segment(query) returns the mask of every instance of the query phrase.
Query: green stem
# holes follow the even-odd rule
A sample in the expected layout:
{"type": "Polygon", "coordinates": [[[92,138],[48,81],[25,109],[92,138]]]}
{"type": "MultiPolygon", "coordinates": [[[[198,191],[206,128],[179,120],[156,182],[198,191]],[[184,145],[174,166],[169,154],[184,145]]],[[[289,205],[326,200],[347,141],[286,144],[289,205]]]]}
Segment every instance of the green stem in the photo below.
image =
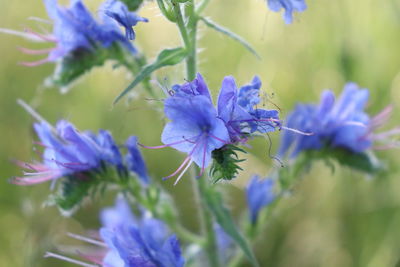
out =
{"type": "Polygon", "coordinates": [[[198,18],[195,12],[193,0],[186,2],[185,14],[187,21],[187,26],[185,26],[184,18],[182,13],[181,6],[178,2],[172,2],[177,24],[184,44],[188,52],[188,55],[186,59],[186,65],[187,79],[191,80],[195,79],[197,70],[196,49],[197,26],[198,18]]]}
{"type": "Polygon", "coordinates": [[[207,185],[208,186],[207,181],[205,177],[197,178],[197,191],[200,198],[201,215],[202,226],[207,238],[206,246],[205,248],[208,256],[209,262],[209,266],[213,267],[217,267],[219,266],[217,242],[213,222],[213,218],[207,206],[206,199],[205,200],[207,189],[208,191],[207,185]]]}
{"type": "Polygon", "coordinates": [[[201,14],[204,9],[205,9],[208,4],[210,0],[203,0],[196,8],[196,12],[197,14],[201,14]]]}
{"type": "MultiPolygon", "coordinates": [[[[273,213],[276,208],[282,200],[285,193],[291,190],[295,185],[304,170],[307,166],[308,158],[306,157],[299,157],[292,165],[273,171],[272,177],[277,176],[279,180],[280,184],[280,192],[277,196],[275,201],[268,207],[267,213],[263,218],[258,220],[265,222],[269,220],[273,213]]],[[[262,228],[260,223],[249,225],[249,229],[246,233],[250,243],[254,243],[254,242],[262,228]]],[[[245,258],[245,256],[240,250],[230,262],[228,266],[231,267],[239,267],[242,263],[245,258]]]]}

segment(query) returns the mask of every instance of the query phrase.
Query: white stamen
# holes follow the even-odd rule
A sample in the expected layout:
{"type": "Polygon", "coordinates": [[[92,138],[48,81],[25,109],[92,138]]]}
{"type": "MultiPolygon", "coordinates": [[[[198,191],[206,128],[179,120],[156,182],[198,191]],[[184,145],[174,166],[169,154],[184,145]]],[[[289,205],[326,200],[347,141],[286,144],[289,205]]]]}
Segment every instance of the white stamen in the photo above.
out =
{"type": "Polygon", "coordinates": [[[305,132],[295,129],[283,126],[281,128],[285,130],[291,131],[296,133],[308,136],[311,136],[315,134],[311,132],[312,133],[305,132]]]}
{"type": "Polygon", "coordinates": [[[397,127],[393,129],[382,133],[376,134],[373,135],[373,139],[377,140],[382,139],[384,139],[391,136],[395,135],[400,134],[400,127],[397,127]]]}
{"type": "Polygon", "coordinates": [[[29,33],[18,31],[13,30],[4,28],[0,28],[0,33],[10,34],[13,35],[17,36],[22,37],[31,41],[38,42],[44,42],[44,40],[30,33],[29,33]]]}
{"type": "Polygon", "coordinates": [[[105,243],[94,239],[89,238],[79,235],[68,232],[67,235],[72,238],[82,241],[90,243],[96,245],[104,247],[107,247],[105,243]]]}
{"type": "Polygon", "coordinates": [[[99,265],[90,264],[82,261],[77,260],[67,257],[57,254],[50,252],[45,252],[47,253],[43,256],[46,258],[51,257],[55,258],[78,265],[86,267],[98,267],[99,265]]]}
{"type": "Polygon", "coordinates": [[[27,18],[29,19],[27,20],[31,20],[40,22],[48,24],[53,24],[52,21],[44,19],[37,17],[32,16],[27,18]]]}
{"type": "Polygon", "coordinates": [[[174,186],[177,184],[186,172],[192,163],[193,161],[193,159],[191,159],[185,168],[178,177],[174,183],[174,186]]]}
{"type": "Polygon", "coordinates": [[[48,122],[38,113],[30,106],[24,101],[21,99],[17,99],[17,103],[21,106],[33,117],[34,117],[37,121],[46,123],[52,130],[56,132],[56,131],[52,125],[48,122]]]}

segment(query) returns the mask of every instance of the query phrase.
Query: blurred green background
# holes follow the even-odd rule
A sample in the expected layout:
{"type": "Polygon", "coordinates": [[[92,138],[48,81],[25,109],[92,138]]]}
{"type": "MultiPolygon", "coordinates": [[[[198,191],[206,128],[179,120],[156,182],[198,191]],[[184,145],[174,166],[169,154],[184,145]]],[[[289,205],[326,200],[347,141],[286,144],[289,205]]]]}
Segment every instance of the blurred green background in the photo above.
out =
{"type": "MultiPolygon", "coordinates": [[[[200,39],[199,69],[216,95],[224,75],[234,75],[240,85],[249,82],[256,73],[262,78],[264,91],[269,95],[268,106],[272,102],[280,107],[284,116],[299,101],[318,101],[321,90],[330,88],[339,93],[346,81],[354,81],[370,89],[371,95],[368,110],[372,115],[391,103],[395,110],[389,126],[399,125],[400,111],[400,0],[307,0],[309,7],[307,11],[297,15],[293,25],[284,25],[280,15],[268,11],[263,0],[212,0],[205,13],[215,21],[230,28],[247,39],[261,55],[262,60],[258,60],[233,41],[201,26],[200,39]]],[[[85,229],[95,229],[98,225],[97,214],[99,205],[111,204],[112,198],[101,200],[95,205],[88,204],[72,218],[62,218],[54,207],[42,207],[49,189],[48,183],[32,187],[20,187],[7,183],[8,178],[21,173],[20,169],[11,163],[10,159],[31,160],[37,156],[31,147],[35,138],[31,127],[33,120],[15,101],[21,97],[33,106],[52,123],[62,118],[68,119],[80,129],[110,129],[120,144],[130,135],[137,135],[143,144],[160,145],[160,135],[164,122],[144,94],[138,92],[134,101],[111,108],[111,101],[132,79],[123,68],[114,70],[111,64],[95,69],[74,85],[70,92],[63,95],[55,88],[45,88],[42,81],[54,70],[52,64],[31,68],[20,66],[18,62],[35,60],[32,56],[22,54],[17,50],[18,46],[33,48],[38,46],[18,37],[0,34],[1,59],[0,64],[1,126],[0,153],[2,183],[0,187],[0,266],[72,266],[58,261],[43,258],[44,252],[66,244],[75,244],[65,237],[65,232],[83,233],[85,229]]],[[[386,176],[366,177],[354,171],[337,166],[334,173],[322,163],[317,163],[298,186],[293,197],[281,202],[271,221],[265,222],[265,230],[254,247],[263,266],[400,266],[400,169],[399,148],[376,153],[389,169],[386,176]]],[[[160,15],[154,3],[148,1],[139,14],[150,19],[150,23],[137,25],[137,46],[150,58],[155,57],[160,49],[181,43],[176,29],[160,15]]],[[[262,175],[278,164],[268,157],[268,141],[259,139],[251,141],[253,147],[246,163],[246,169],[233,184],[220,184],[226,192],[226,201],[237,216],[244,207],[243,187],[250,175],[256,172],[262,175]]],[[[40,0],[12,1],[0,0],[0,27],[18,30],[26,28],[40,29],[40,24],[28,18],[33,16],[47,18],[40,0]]],[[[162,183],[174,196],[182,219],[189,228],[196,230],[198,224],[188,178],[183,180],[174,188],[171,181],[162,183]]],[[[184,157],[172,149],[144,151],[151,174],[156,180],[175,170],[184,157]]],[[[171,84],[184,82],[183,66],[163,69],[153,77],[166,78],[171,84]]],[[[274,133],[272,143],[274,152],[279,144],[279,133],[274,133]]],[[[86,0],[94,12],[101,1],[86,0]]]]}

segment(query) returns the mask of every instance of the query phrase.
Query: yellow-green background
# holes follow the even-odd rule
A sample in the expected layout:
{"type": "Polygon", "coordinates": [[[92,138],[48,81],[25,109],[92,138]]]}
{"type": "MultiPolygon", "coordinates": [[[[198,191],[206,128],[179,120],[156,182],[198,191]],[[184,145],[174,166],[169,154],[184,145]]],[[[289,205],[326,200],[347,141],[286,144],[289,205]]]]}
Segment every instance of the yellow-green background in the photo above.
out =
{"type": "MultiPolygon", "coordinates": [[[[247,39],[261,55],[262,60],[258,60],[233,41],[201,26],[199,45],[199,68],[215,95],[224,76],[234,74],[238,84],[247,83],[256,73],[262,78],[264,91],[273,96],[271,101],[282,109],[283,116],[299,101],[317,101],[322,90],[330,87],[338,94],[346,81],[354,81],[370,89],[371,95],[367,110],[373,115],[389,103],[395,106],[390,126],[400,125],[400,0],[307,0],[309,7],[307,11],[297,15],[293,25],[285,25],[279,14],[269,12],[263,0],[212,0],[205,13],[217,22],[230,28],[247,39]]],[[[95,130],[101,128],[110,129],[120,144],[130,135],[137,135],[143,144],[160,145],[159,137],[164,123],[139,88],[136,98],[129,106],[122,103],[112,109],[111,100],[132,80],[123,69],[113,70],[111,64],[94,70],[75,84],[69,93],[62,96],[56,88],[43,88],[42,81],[54,70],[52,64],[31,68],[20,66],[17,62],[38,59],[17,51],[18,46],[34,48],[39,46],[18,37],[0,34],[0,59],[0,149],[1,171],[0,202],[0,266],[71,266],[57,261],[42,258],[44,252],[62,244],[76,244],[65,237],[65,231],[84,233],[84,229],[95,229],[98,225],[97,206],[87,205],[71,219],[61,217],[55,208],[42,208],[43,203],[49,190],[49,184],[27,187],[20,187],[7,183],[8,178],[22,173],[10,160],[14,158],[28,161],[36,157],[32,147],[35,138],[31,126],[34,119],[16,104],[16,99],[21,98],[27,101],[52,123],[63,117],[71,121],[79,128],[95,130]]],[[[293,197],[283,201],[270,221],[265,222],[266,228],[255,247],[262,266],[396,266],[400,266],[400,213],[399,148],[390,151],[378,152],[378,156],[389,168],[388,176],[366,177],[356,172],[337,166],[334,174],[322,163],[315,164],[296,189],[293,197]]],[[[137,46],[152,59],[161,48],[177,46],[180,42],[176,29],[160,15],[154,3],[148,2],[139,13],[150,19],[150,23],[137,25],[137,46]]],[[[254,148],[250,150],[253,155],[248,159],[246,172],[237,179],[234,185],[223,184],[228,204],[237,213],[244,205],[242,186],[254,171],[264,174],[276,163],[267,156],[268,143],[263,139],[251,141],[254,148]]],[[[21,30],[28,27],[40,30],[40,24],[27,18],[32,16],[46,18],[41,0],[8,1],[0,0],[0,27],[21,30]]],[[[163,183],[175,197],[184,223],[193,230],[197,229],[196,209],[193,203],[189,180],[187,176],[174,188],[171,181],[163,183]]],[[[144,151],[151,175],[157,180],[173,171],[183,159],[182,155],[171,149],[144,151]]],[[[153,77],[168,78],[171,83],[183,83],[183,66],[163,69],[153,77]]],[[[86,0],[87,4],[95,11],[100,1],[86,0]]],[[[279,133],[273,133],[273,150],[278,146],[279,133]]],[[[100,205],[109,204],[111,199],[100,201],[100,205]]]]}

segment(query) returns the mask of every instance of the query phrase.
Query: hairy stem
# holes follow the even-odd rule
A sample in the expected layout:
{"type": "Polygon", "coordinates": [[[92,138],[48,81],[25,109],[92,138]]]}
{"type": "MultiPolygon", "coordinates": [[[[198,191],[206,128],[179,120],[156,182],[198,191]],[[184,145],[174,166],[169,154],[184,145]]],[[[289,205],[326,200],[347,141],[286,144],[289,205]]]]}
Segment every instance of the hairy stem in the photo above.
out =
{"type": "Polygon", "coordinates": [[[194,0],[190,0],[185,5],[185,19],[182,13],[181,6],[178,2],[172,2],[175,14],[176,19],[176,23],[179,29],[184,45],[188,52],[188,55],[186,59],[186,71],[187,79],[191,80],[195,79],[197,68],[196,52],[196,48],[197,26],[198,18],[195,12],[194,4],[194,0]]]}
{"type": "Polygon", "coordinates": [[[214,267],[218,267],[219,265],[218,253],[218,249],[216,237],[214,229],[213,220],[212,214],[210,212],[207,206],[206,199],[205,200],[207,190],[208,182],[205,177],[197,178],[197,186],[198,194],[200,197],[201,217],[203,232],[204,230],[207,240],[205,249],[208,256],[209,266],[214,267]]]}

